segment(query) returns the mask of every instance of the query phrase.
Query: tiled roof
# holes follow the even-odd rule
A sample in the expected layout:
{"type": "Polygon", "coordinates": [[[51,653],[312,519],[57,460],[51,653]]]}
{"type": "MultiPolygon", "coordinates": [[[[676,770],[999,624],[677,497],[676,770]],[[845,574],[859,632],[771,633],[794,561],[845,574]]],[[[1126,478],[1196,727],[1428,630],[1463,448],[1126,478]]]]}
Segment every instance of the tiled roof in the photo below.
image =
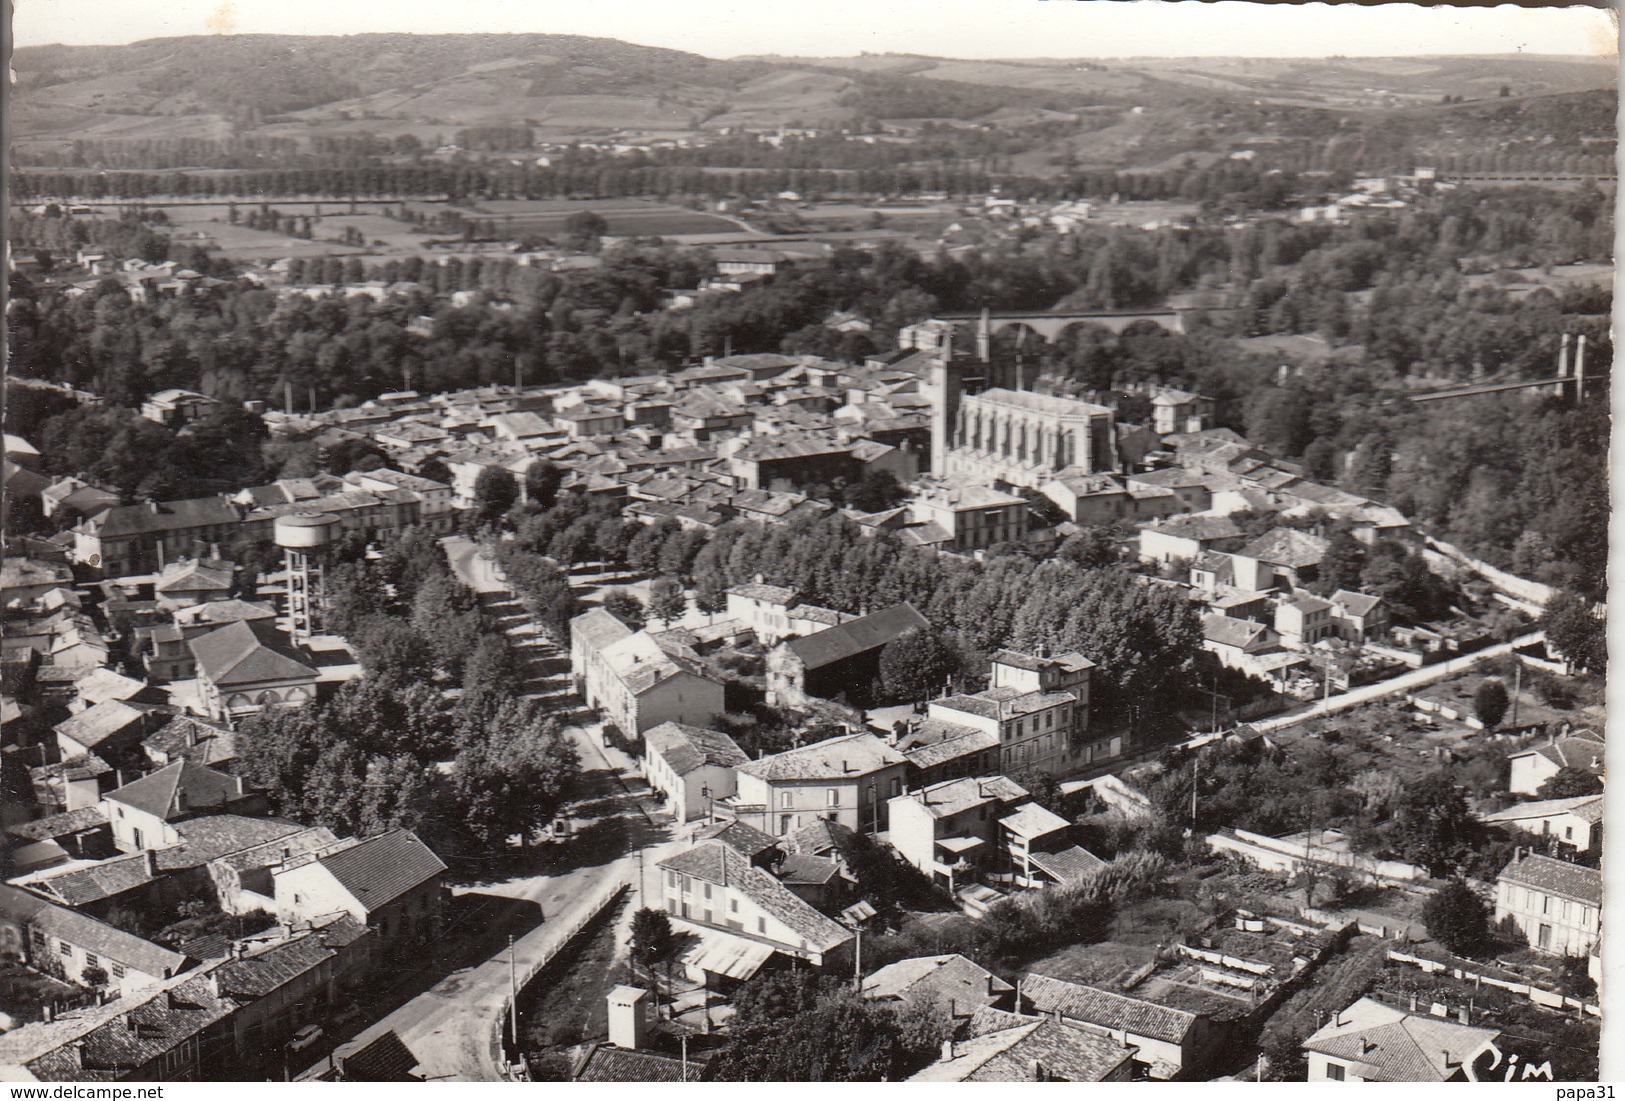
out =
{"type": "Polygon", "coordinates": [[[750,759],[726,733],[674,722],[666,722],[646,731],[644,737],[648,752],[661,756],[677,775],[685,775],[707,765],[734,769],[750,759]]]}
{"type": "Polygon", "coordinates": [[[53,729],[87,749],[94,750],[112,738],[136,726],[151,712],[160,709],[157,705],[134,703],[110,698],[56,725],[53,729]]]}
{"type": "Polygon", "coordinates": [[[843,838],[848,838],[854,834],[850,829],[828,819],[818,818],[795,831],[789,838],[791,848],[799,852],[818,854],[839,850],[843,838]]]}
{"type": "Polygon", "coordinates": [[[909,604],[902,603],[808,636],[784,643],[800,660],[806,669],[817,669],[881,647],[912,629],[924,631],[929,629],[929,622],[909,604]]]}
{"type": "Polygon", "coordinates": [[[24,1064],[41,1081],[118,1081],[176,1049],[238,1009],[237,1001],[215,994],[205,976],[196,973],[141,996],[139,1003],[126,1005],[122,999],[109,1004],[117,1009],[109,1018],[94,1018],[98,1023],[78,1036],[76,1042],[63,1043],[24,1064]]]}
{"type": "Polygon", "coordinates": [[[174,618],[178,624],[189,625],[200,623],[226,623],[241,620],[275,619],[275,612],[270,604],[234,599],[212,601],[176,612],[174,618]]]}
{"type": "Polygon", "coordinates": [[[236,734],[229,727],[188,715],[180,715],[141,742],[150,755],[157,754],[171,762],[176,759],[188,760],[201,766],[235,759],[237,755],[236,734]]]}
{"type": "Polygon", "coordinates": [[[1000,825],[1018,836],[1028,839],[1044,836],[1066,828],[1068,824],[1064,818],[1035,803],[1028,803],[1018,808],[1010,814],[1000,819],[1000,825]]]}
{"type": "Polygon", "coordinates": [[[1135,1046],[1119,1042],[1115,1037],[1060,1021],[1006,1013],[989,1007],[979,1010],[968,1023],[967,1032],[976,1039],[993,1040],[1015,1031],[1015,1042],[1003,1045],[961,1080],[969,1082],[1026,1082],[1040,1080],[1075,1082],[1099,1082],[1121,1069],[1138,1052],[1135,1046]]]}
{"type": "Polygon", "coordinates": [[[1601,821],[1603,798],[1600,794],[1518,803],[1500,810],[1482,815],[1482,821],[1489,823],[1513,822],[1567,813],[1591,822],[1601,821]]]}
{"type": "Polygon", "coordinates": [[[1013,802],[1028,795],[1027,790],[1002,775],[981,777],[969,777],[941,782],[911,793],[907,797],[918,803],[934,818],[949,817],[967,809],[991,802],[1013,802]]]}
{"type": "Polygon", "coordinates": [[[238,871],[269,867],[315,852],[337,847],[340,843],[336,835],[327,827],[310,827],[296,833],[288,834],[220,856],[215,861],[238,871]]]}
{"type": "Polygon", "coordinates": [[[1201,541],[1216,540],[1234,538],[1245,534],[1229,517],[1194,515],[1174,517],[1161,523],[1146,526],[1142,531],[1201,541]]]}
{"type": "Polygon", "coordinates": [[[15,881],[42,895],[68,906],[82,906],[101,901],[143,886],[152,881],[144,853],[134,853],[80,865],[64,870],[51,869],[15,881]]]}
{"type": "Polygon", "coordinates": [[[1602,872],[1531,852],[1510,864],[1500,873],[1499,880],[1578,901],[1593,906],[1601,906],[1603,885],[1602,872]]]}
{"type": "Polygon", "coordinates": [[[774,871],[782,883],[793,885],[822,885],[837,877],[842,868],[838,861],[806,853],[793,852],[785,855],[774,871]]]}
{"type": "Polygon", "coordinates": [[[711,883],[739,889],[764,910],[805,940],[813,951],[825,952],[853,938],[851,933],[816,910],[765,871],[751,864],[732,847],[710,840],[659,862],[659,867],[711,883]]]}
{"type": "Polygon", "coordinates": [[[394,1030],[389,1030],[367,1044],[348,1054],[336,1057],[341,1069],[341,1080],[353,1082],[403,1082],[420,1080],[412,1072],[418,1067],[419,1061],[394,1030]]]}
{"type": "Polygon", "coordinates": [[[148,503],[110,507],[87,522],[92,529],[103,538],[156,533],[198,527],[230,526],[239,523],[238,509],[224,497],[201,498],[160,503],[148,503]]]}
{"type": "Polygon", "coordinates": [[[906,1000],[934,998],[943,1009],[951,1009],[955,1016],[967,1016],[979,1007],[992,1004],[1014,989],[1011,985],[962,955],[949,954],[905,959],[881,968],[864,979],[862,986],[864,997],[880,999],[893,998],[906,1000]]]}
{"type": "Polygon", "coordinates": [[[736,595],[749,599],[787,606],[796,600],[796,591],[786,587],[764,584],[749,583],[736,586],[727,590],[728,595],[736,595]]]}
{"type": "Polygon", "coordinates": [[[1534,746],[1508,756],[1515,758],[1535,753],[1559,767],[1578,768],[1599,776],[1603,773],[1604,744],[1593,738],[1578,736],[1568,736],[1550,743],[1534,746]]]}
{"type": "Polygon", "coordinates": [[[38,841],[60,837],[105,825],[108,820],[99,805],[93,805],[10,826],[5,831],[11,835],[23,840],[38,841]]]}
{"type": "Polygon", "coordinates": [[[318,672],[294,656],[286,644],[269,628],[259,627],[256,622],[237,621],[188,641],[188,645],[196,660],[200,672],[216,685],[221,687],[253,684],[274,681],[314,678],[318,672]]]}
{"type": "Polygon", "coordinates": [[[1380,597],[1360,592],[1340,589],[1333,593],[1331,599],[1332,603],[1344,609],[1349,615],[1368,615],[1381,605],[1382,601],[1380,597]]]}
{"type": "Polygon", "coordinates": [[[1058,882],[1063,884],[1075,882],[1097,869],[1106,866],[1106,862],[1080,846],[1075,845],[1053,853],[1037,852],[1029,854],[1030,862],[1058,882]]]}
{"type": "Polygon", "coordinates": [[[898,741],[896,748],[917,768],[926,769],[963,756],[967,756],[998,747],[1000,743],[999,736],[995,733],[927,717],[916,727],[898,741]]]}
{"type": "Polygon", "coordinates": [[[1265,624],[1220,614],[1202,615],[1202,624],[1204,641],[1226,646],[1245,647],[1257,642],[1269,629],[1265,624]]]}
{"type": "Polygon", "coordinates": [[[15,887],[0,885],[0,916],[21,923],[25,923],[49,937],[66,941],[81,948],[155,978],[164,978],[181,972],[186,965],[187,957],[89,916],[39,898],[15,887]]]}
{"type": "Polygon", "coordinates": [[[778,839],[767,833],[741,820],[732,820],[705,826],[695,833],[695,841],[716,840],[726,844],[749,859],[778,846],[778,839]]]}
{"type": "Polygon", "coordinates": [[[1080,652],[1072,651],[1051,657],[1043,657],[1007,649],[1002,649],[994,653],[992,660],[997,663],[1031,672],[1039,672],[1049,667],[1058,665],[1068,672],[1076,672],[1094,667],[1095,663],[1080,652]]]}
{"type": "Polygon", "coordinates": [[[1146,1000],[1080,984],[1071,983],[1034,973],[1027,976],[1020,985],[1022,1001],[1040,1013],[1060,1012],[1064,1016],[1081,1022],[1111,1029],[1122,1029],[1132,1034],[1172,1043],[1181,1043],[1198,1018],[1196,1014],[1163,1006],[1146,1000]]]}
{"type": "Polygon", "coordinates": [[[887,767],[907,763],[904,756],[871,734],[860,733],[827,739],[810,745],[767,756],[740,766],[738,771],[767,781],[849,779],[887,767]]]}
{"type": "Polygon", "coordinates": [[[573,1071],[571,1080],[579,1082],[623,1083],[638,1082],[693,1082],[701,1080],[703,1066],[691,1061],[686,1067],[682,1059],[662,1054],[624,1049],[605,1043],[599,1043],[592,1047],[573,1071]]]}
{"type": "Polygon", "coordinates": [[[1026,693],[1008,687],[983,690],[979,693],[958,695],[932,701],[932,705],[986,718],[1001,719],[1014,718],[1055,707],[1068,702],[1076,702],[1077,697],[1072,692],[1048,692],[1038,691],[1026,693]]]}
{"type": "Polygon", "coordinates": [[[599,652],[609,645],[633,634],[632,629],[605,609],[597,607],[573,618],[570,623],[572,638],[581,640],[590,652],[599,652]]]}
{"type": "Polygon", "coordinates": [[[179,821],[173,827],[181,840],[181,844],[157,852],[160,871],[180,870],[195,867],[227,855],[298,833],[306,828],[296,823],[276,818],[256,818],[233,814],[215,814],[179,821]]]}
{"type": "Polygon", "coordinates": [[[1407,1013],[1368,998],[1361,998],[1303,1042],[1303,1048],[1359,1066],[1362,1080],[1386,1082],[1440,1082],[1452,1079],[1463,1065],[1500,1034],[1498,1030],[1472,1027],[1444,1018],[1407,1013]]]}
{"type": "Polygon", "coordinates": [[[200,562],[183,560],[172,563],[162,571],[155,585],[155,592],[229,591],[233,584],[232,570],[227,566],[223,567],[207,566],[200,562]]]}
{"type": "Polygon", "coordinates": [[[1237,554],[1292,568],[1302,568],[1319,564],[1326,552],[1328,540],[1312,534],[1288,528],[1275,528],[1244,546],[1237,554]]]}
{"type": "Polygon", "coordinates": [[[359,903],[370,910],[381,907],[403,894],[440,875],[446,868],[445,864],[409,830],[394,830],[317,861],[359,903]]]}
{"type": "Polygon", "coordinates": [[[147,688],[145,682],[122,675],[107,667],[99,667],[75,681],[75,690],[83,700],[92,705],[109,700],[128,700],[147,688]]]}
{"type": "Polygon", "coordinates": [[[234,777],[184,761],[178,761],[146,775],[107,794],[106,798],[155,816],[166,821],[179,815],[193,813],[210,808],[222,808],[242,794],[240,782],[234,777]]]}

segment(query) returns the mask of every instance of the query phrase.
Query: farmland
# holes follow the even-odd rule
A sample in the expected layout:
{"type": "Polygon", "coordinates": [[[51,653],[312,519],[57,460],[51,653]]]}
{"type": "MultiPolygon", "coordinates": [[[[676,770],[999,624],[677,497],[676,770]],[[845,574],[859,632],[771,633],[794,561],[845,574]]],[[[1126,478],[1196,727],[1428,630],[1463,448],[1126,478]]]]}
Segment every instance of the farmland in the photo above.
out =
{"type": "MultiPolygon", "coordinates": [[[[527,236],[562,236],[566,234],[566,223],[572,214],[589,211],[600,214],[608,224],[608,233],[613,236],[663,236],[732,233],[749,230],[748,226],[730,218],[648,200],[632,199],[606,200],[493,200],[457,207],[467,218],[493,222],[499,235],[508,239],[527,236]]],[[[439,204],[411,203],[412,207],[431,214],[445,208],[439,204]]]]}

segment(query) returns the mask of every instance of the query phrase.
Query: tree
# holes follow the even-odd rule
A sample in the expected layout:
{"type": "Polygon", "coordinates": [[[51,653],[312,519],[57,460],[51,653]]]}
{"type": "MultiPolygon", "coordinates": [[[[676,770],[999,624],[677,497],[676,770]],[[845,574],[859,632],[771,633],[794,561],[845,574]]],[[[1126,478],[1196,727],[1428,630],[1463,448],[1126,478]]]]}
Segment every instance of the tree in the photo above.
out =
{"type": "Polygon", "coordinates": [[[1445,772],[1434,772],[1406,788],[1396,808],[1390,831],[1395,847],[1404,859],[1423,865],[1434,878],[1448,874],[1469,852],[1476,822],[1469,811],[1464,794],[1445,772]]]}
{"type": "Polygon", "coordinates": [[[564,230],[568,239],[574,247],[585,250],[594,249],[598,243],[598,239],[608,232],[608,221],[600,214],[591,210],[576,212],[567,217],[564,224],[564,230]]]}
{"type": "Polygon", "coordinates": [[[468,745],[455,757],[452,780],[457,822],[482,845],[491,845],[517,833],[524,837],[551,822],[577,785],[580,772],[579,756],[556,720],[539,712],[531,702],[509,698],[495,708],[485,726],[483,738],[468,745]]]}
{"type": "Polygon", "coordinates": [[[914,702],[930,698],[944,686],[956,665],[954,655],[935,630],[910,629],[886,644],[881,650],[879,665],[882,691],[890,699],[902,702],[914,702]]]}
{"type": "Polygon", "coordinates": [[[1589,672],[1600,673],[1606,669],[1607,661],[1606,623],[1592,612],[1593,602],[1575,592],[1564,590],[1555,594],[1546,606],[1539,624],[1549,643],[1576,667],[1589,672]]]}
{"type": "Polygon", "coordinates": [[[1057,557],[1074,563],[1082,569],[1094,569],[1112,565],[1121,560],[1118,541],[1109,528],[1091,527],[1079,531],[1066,539],[1057,551],[1057,557]]]}
{"type": "Polygon", "coordinates": [[[1485,678],[1479,682],[1474,694],[1474,707],[1476,715],[1483,724],[1486,730],[1493,730],[1505,716],[1510,706],[1510,696],[1504,684],[1497,678],[1485,678]]]}
{"type": "Polygon", "coordinates": [[[1587,770],[1573,766],[1564,766],[1540,785],[1536,793],[1536,799],[1560,799],[1601,794],[1604,788],[1599,777],[1587,770]]]}
{"type": "Polygon", "coordinates": [[[652,582],[649,589],[648,614],[653,619],[659,620],[668,625],[674,620],[681,618],[687,607],[686,597],[681,583],[674,578],[664,577],[652,582]]]}
{"type": "Polygon", "coordinates": [[[543,509],[551,508],[556,503],[559,489],[564,477],[564,469],[549,460],[539,459],[531,464],[525,471],[525,495],[528,500],[543,509]]]}
{"type": "MultiPolygon", "coordinates": [[[[651,985],[655,985],[656,969],[663,964],[668,964],[675,948],[675,937],[669,917],[665,911],[644,907],[634,914],[631,927],[631,955],[634,963],[644,969],[649,976],[651,985]]],[[[659,1001],[657,996],[656,1000],[657,1010],[659,1001]]]]}
{"type": "Polygon", "coordinates": [[[635,593],[623,588],[616,588],[605,592],[603,599],[603,608],[635,631],[643,629],[645,622],[645,609],[643,603],[635,593]]]}
{"type": "Polygon", "coordinates": [[[1488,944],[1490,924],[1490,909],[1460,877],[1455,877],[1424,902],[1423,915],[1428,934],[1456,955],[1475,956],[1484,951],[1488,944]]]}
{"type": "Polygon", "coordinates": [[[501,466],[488,466],[481,470],[475,481],[474,494],[477,518],[483,523],[496,523],[510,510],[519,497],[519,486],[512,472],[501,466]]]}
{"type": "Polygon", "coordinates": [[[1346,527],[1339,526],[1327,536],[1327,547],[1320,563],[1316,588],[1326,595],[1341,590],[1355,590],[1359,587],[1366,557],[1364,548],[1346,527]]]}
{"type": "Polygon", "coordinates": [[[843,494],[845,504],[859,511],[873,513],[893,508],[907,497],[907,493],[890,472],[883,470],[874,470],[865,474],[860,481],[847,487],[843,494]]]}

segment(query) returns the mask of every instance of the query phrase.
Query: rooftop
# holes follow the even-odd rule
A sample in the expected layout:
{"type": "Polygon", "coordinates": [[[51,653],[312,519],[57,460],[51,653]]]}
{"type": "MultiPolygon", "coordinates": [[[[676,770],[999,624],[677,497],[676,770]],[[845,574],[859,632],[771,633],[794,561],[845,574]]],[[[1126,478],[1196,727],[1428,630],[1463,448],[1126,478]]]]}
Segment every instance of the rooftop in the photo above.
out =
{"type": "Polygon", "coordinates": [[[189,640],[188,645],[196,660],[200,674],[219,687],[248,685],[278,681],[314,679],[318,671],[296,657],[291,645],[262,621],[239,620],[189,640]]]}
{"type": "Polygon", "coordinates": [[[903,755],[872,734],[860,733],[831,738],[802,747],[767,756],[741,765],[737,771],[767,781],[851,779],[889,767],[907,763],[903,755]]]}
{"type": "Polygon", "coordinates": [[[674,722],[666,722],[646,731],[644,737],[649,752],[661,757],[676,774],[682,776],[706,766],[734,768],[750,760],[730,736],[721,732],[674,722]]]}
{"type": "Polygon", "coordinates": [[[784,643],[807,669],[818,669],[883,646],[911,630],[929,630],[929,622],[909,604],[902,603],[801,638],[784,643]]]}
{"type": "Polygon", "coordinates": [[[1171,1008],[1138,998],[1086,985],[1071,983],[1034,973],[1026,976],[1021,985],[1022,1000],[1040,1013],[1060,1012],[1064,1017],[1105,1028],[1125,1030],[1130,1033],[1168,1042],[1180,1044],[1197,1019],[1196,1014],[1171,1008]]]}
{"type": "Polygon", "coordinates": [[[1592,906],[1602,906],[1602,872],[1543,855],[1530,853],[1511,863],[1499,874],[1499,880],[1577,901],[1592,906]]]}
{"type": "Polygon", "coordinates": [[[223,808],[244,793],[238,778],[182,760],[159,769],[108,793],[104,798],[165,820],[211,808],[223,808]]]}
{"type": "Polygon", "coordinates": [[[965,810],[989,803],[1010,803],[1028,796],[1027,790],[1004,776],[954,779],[935,784],[899,797],[919,803],[933,818],[947,818],[965,810]]]}
{"type": "Polygon", "coordinates": [[[360,904],[370,910],[382,907],[401,895],[440,875],[447,867],[411,830],[396,829],[314,861],[328,872],[338,884],[360,904]]]}
{"type": "Polygon", "coordinates": [[[1406,1013],[1369,998],[1361,998],[1304,1041],[1304,1049],[1349,1062],[1360,1068],[1360,1077],[1369,1081],[1394,1082],[1446,1081],[1452,1079],[1463,1065],[1500,1034],[1498,1030],[1470,1027],[1445,1018],[1406,1013]]]}
{"type": "Polygon", "coordinates": [[[968,1016],[981,1006],[990,1005],[1013,991],[1013,986],[962,955],[948,954],[904,959],[875,971],[863,980],[862,991],[865,998],[905,1000],[934,999],[954,1016],[968,1016]]]}

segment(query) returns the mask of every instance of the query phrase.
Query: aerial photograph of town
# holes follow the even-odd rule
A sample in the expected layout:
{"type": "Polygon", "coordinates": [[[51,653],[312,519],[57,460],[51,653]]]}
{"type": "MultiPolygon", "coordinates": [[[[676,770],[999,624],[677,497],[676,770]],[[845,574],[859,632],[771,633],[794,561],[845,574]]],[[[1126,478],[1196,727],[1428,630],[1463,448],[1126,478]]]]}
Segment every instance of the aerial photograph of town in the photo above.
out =
{"type": "Polygon", "coordinates": [[[20,1099],[37,1083],[1593,1082],[1624,1073],[1603,1043],[1603,808],[1618,59],[1609,10],[931,1],[653,4],[38,0],[19,6],[8,104],[0,793],[0,1080],[20,1099]]]}

